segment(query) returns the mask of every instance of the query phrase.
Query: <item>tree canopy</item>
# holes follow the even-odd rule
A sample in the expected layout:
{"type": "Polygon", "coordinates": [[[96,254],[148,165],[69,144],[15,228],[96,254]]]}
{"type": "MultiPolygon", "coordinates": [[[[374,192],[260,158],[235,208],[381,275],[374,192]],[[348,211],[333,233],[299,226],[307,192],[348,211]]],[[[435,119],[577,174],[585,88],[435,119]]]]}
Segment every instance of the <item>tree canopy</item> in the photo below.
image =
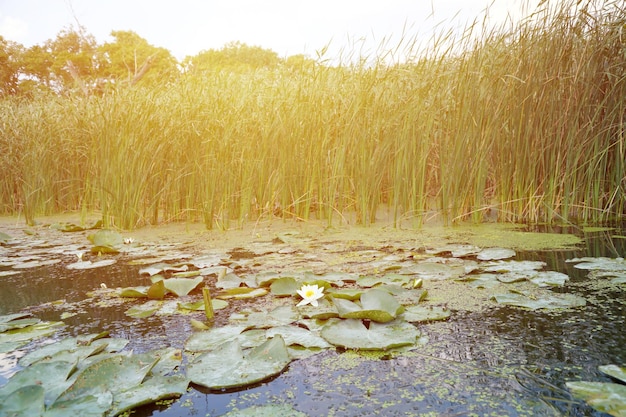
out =
{"type": "Polygon", "coordinates": [[[211,49],[187,57],[181,63],[165,48],[154,46],[133,31],[112,31],[110,41],[100,44],[82,27],[69,27],[60,31],[54,39],[27,48],[20,44],[0,37],[0,96],[32,96],[42,92],[65,94],[76,91],[86,94],[101,93],[109,88],[125,85],[162,86],[186,74],[194,76],[222,71],[237,72],[254,71],[263,68],[274,68],[282,65],[292,68],[301,68],[314,66],[316,62],[302,55],[281,59],[275,51],[238,42],[227,43],[221,50],[211,49]]]}

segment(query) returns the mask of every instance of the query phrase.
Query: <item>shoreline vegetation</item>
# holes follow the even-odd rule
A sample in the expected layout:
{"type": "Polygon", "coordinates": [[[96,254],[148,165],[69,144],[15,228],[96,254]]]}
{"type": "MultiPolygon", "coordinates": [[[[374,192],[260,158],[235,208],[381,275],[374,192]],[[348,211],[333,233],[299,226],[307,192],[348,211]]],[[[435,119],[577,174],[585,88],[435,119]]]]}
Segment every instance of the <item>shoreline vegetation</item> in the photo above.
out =
{"type": "MultiPolygon", "coordinates": [[[[195,68],[192,59],[178,76],[160,84],[144,84],[134,76],[131,83],[112,83],[97,93],[90,93],[78,73],[71,73],[77,86],[72,92],[41,92],[25,97],[4,94],[0,101],[0,215],[20,215],[31,225],[38,216],[67,212],[102,213],[103,226],[127,229],[173,221],[203,222],[207,228],[228,229],[247,222],[271,217],[325,221],[328,226],[342,223],[348,215],[363,226],[375,222],[378,209],[386,206],[394,225],[408,220],[419,226],[434,213],[445,225],[468,220],[479,223],[487,219],[528,223],[595,223],[619,220],[626,214],[626,8],[621,1],[566,2],[554,9],[545,2],[531,17],[512,28],[483,31],[480,21],[468,27],[460,37],[443,34],[429,50],[421,51],[408,39],[396,48],[415,49],[415,59],[401,63],[388,63],[398,50],[344,65],[327,65],[324,60],[284,60],[272,66],[195,68]]],[[[134,75],[156,74],[143,67],[134,75]]]]}

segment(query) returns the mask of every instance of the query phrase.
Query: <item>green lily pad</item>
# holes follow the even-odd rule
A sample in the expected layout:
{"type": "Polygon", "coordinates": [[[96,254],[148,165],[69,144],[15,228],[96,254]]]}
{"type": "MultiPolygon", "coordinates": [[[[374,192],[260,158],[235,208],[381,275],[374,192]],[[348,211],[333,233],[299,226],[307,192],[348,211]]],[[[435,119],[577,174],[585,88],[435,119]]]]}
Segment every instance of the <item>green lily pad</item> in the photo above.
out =
{"type": "Polygon", "coordinates": [[[534,271],[539,270],[546,266],[546,263],[541,261],[491,261],[481,265],[481,269],[486,272],[517,272],[534,271]]]}
{"type": "Polygon", "coordinates": [[[79,372],[75,380],[69,388],[62,393],[55,403],[71,400],[81,397],[92,395],[97,396],[104,393],[109,392],[115,393],[127,390],[141,384],[155,364],[157,363],[158,359],[150,360],[146,361],[146,355],[133,355],[117,354],[92,364],[79,372]]]}
{"type": "Polygon", "coordinates": [[[270,286],[270,292],[274,295],[278,297],[291,296],[297,293],[295,292],[300,289],[302,284],[293,277],[282,277],[273,281],[270,286]]]}
{"type": "Polygon", "coordinates": [[[137,298],[146,298],[150,287],[146,286],[138,286],[134,287],[130,287],[124,288],[120,291],[119,295],[120,297],[137,298]]]}
{"type": "Polygon", "coordinates": [[[164,299],[165,295],[166,295],[167,291],[164,280],[158,280],[149,287],[146,292],[146,296],[151,299],[155,299],[160,300],[164,299]]]}
{"type": "Polygon", "coordinates": [[[346,299],[352,301],[359,300],[361,296],[365,290],[362,288],[333,288],[328,291],[328,293],[331,297],[338,298],[346,299]]]}
{"type": "Polygon", "coordinates": [[[0,232],[0,245],[3,245],[9,242],[12,238],[11,236],[3,232],[0,232]]]}
{"type": "Polygon", "coordinates": [[[142,405],[153,403],[160,400],[179,397],[185,393],[189,384],[189,380],[184,375],[174,375],[172,376],[161,376],[151,377],[139,385],[134,386],[121,392],[115,393],[114,398],[113,406],[107,415],[117,415],[142,405]]]}
{"type": "Polygon", "coordinates": [[[331,318],[338,318],[339,314],[336,305],[325,298],[319,300],[317,307],[313,306],[309,304],[304,306],[298,307],[298,311],[303,317],[313,319],[321,320],[325,320],[331,318]]]}
{"type": "MultiPolygon", "coordinates": [[[[71,373],[76,369],[76,362],[62,361],[55,361],[53,362],[39,362],[25,368],[14,374],[0,390],[0,398],[4,397],[8,397],[21,388],[31,385],[36,385],[41,386],[44,390],[44,394],[59,386],[67,388],[66,382],[71,373]]],[[[48,396],[45,401],[49,403],[56,399],[56,395],[52,397],[48,396]]]]}
{"type": "Polygon", "coordinates": [[[152,300],[143,304],[134,306],[125,311],[125,315],[135,318],[144,318],[149,317],[153,315],[161,308],[163,304],[161,301],[152,300]]]}
{"type": "Polygon", "coordinates": [[[605,374],[610,376],[623,382],[626,383],[626,367],[621,367],[617,365],[612,364],[608,365],[599,366],[598,369],[605,374]]]}
{"type": "Polygon", "coordinates": [[[566,260],[566,262],[577,263],[574,267],[578,269],[591,270],[618,271],[626,271],[626,261],[622,258],[593,257],[584,257],[582,258],[577,258],[566,260]]]}
{"type": "Polygon", "coordinates": [[[115,231],[107,229],[103,229],[86,237],[94,245],[91,249],[92,253],[118,253],[120,248],[123,244],[123,239],[122,235],[115,231]]]}
{"type": "Polygon", "coordinates": [[[81,261],[66,265],[66,268],[74,270],[81,270],[92,269],[112,265],[116,263],[116,259],[105,259],[94,262],[90,261],[81,261]]]}
{"type": "Polygon", "coordinates": [[[403,313],[402,318],[408,322],[422,322],[444,320],[448,319],[452,313],[447,308],[436,306],[427,306],[415,305],[413,306],[407,306],[403,313]]]}
{"type": "Polygon", "coordinates": [[[260,297],[265,295],[269,292],[263,288],[257,288],[239,287],[226,290],[217,295],[216,298],[221,299],[244,299],[260,297]]]}
{"type": "Polygon", "coordinates": [[[530,294],[526,295],[518,292],[507,292],[509,293],[497,294],[491,298],[500,304],[522,307],[533,310],[544,309],[565,309],[586,306],[586,300],[582,297],[572,294],[565,293],[561,294],[556,293],[552,294],[545,293],[540,295],[530,294]]]}
{"type": "MultiPolygon", "coordinates": [[[[204,300],[199,300],[201,301],[177,303],[180,309],[196,311],[204,311],[205,307],[204,300]]],[[[218,310],[226,308],[229,304],[226,300],[213,299],[212,297],[211,302],[214,310],[218,310]]]]}
{"type": "Polygon", "coordinates": [[[262,329],[290,324],[296,321],[300,318],[300,313],[294,306],[279,306],[269,312],[247,312],[233,313],[228,320],[238,325],[242,325],[248,328],[255,328],[262,329]]]}
{"type": "Polygon", "coordinates": [[[198,356],[187,368],[187,375],[193,383],[212,389],[231,388],[244,386],[256,383],[282,372],[291,361],[283,338],[278,335],[248,352],[243,351],[238,340],[234,340],[223,344],[217,349],[198,356]]]}
{"type": "Polygon", "coordinates": [[[26,385],[28,386],[23,386],[11,393],[10,398],[6,397],[0,397],[0,416],[17,416],[21,417],[34,416],[42,416],[44,411],[44,388],[38,385],[26,385]]]}
{"type": "Polygon", "coordinates": [[[567,387],[576,398],[583,399],[588,404],[596,410],[605,413],[618,417],[622,417],[626,416],[626,385],[611,383],[592,382],[582,381],[571,381],[566,383],[567,387]]]}
{"type": "Polygon", "coordinates": [[[225,289],[231,289],[239,287],[246,282],[240,277],[231,271],[230,273],[225,274],[219,276],[217,281],[215,285],[216,288],[225,289]]]}
{"type": "Polygon", "coordinates": [[[477,254],[477,259],[486,261],[491,260],[496,260],[507,259],[515,256],[516,254],[515,250],[504,248],[488,248],[484,249],[477,254]]]}
{"type": "Polygon", "coordinates": [[[31,340],[50,335],[56,332],[65,325],[63,322],[45,322],[41,321],[36,324],[22,328],[10,330],[0,333],[0,353],[5,353],[15,350],[31,341],[31,340]]]}
{"type": "Polygon", "coordinates": [[[189,294],[193,290],[203,281],[203,277],[201,276],[194,278],[171,278],[163,280],[165,288],[169,291],[180,297],[189,294]]]}
{"type": "Polygon", "coordinates": [[[390,294],[384,290],[376,289],[370,289],[362,294],[360,298],[361,305],[341,298],[337,298],[333,301],[337,308],[340,317],[351,319],[369,319],[378,322],[388,322],[394,320],[398,314],[402,312],[403,308],[397,300],[390,294]]]}
{"type": "Polygon", "coordinates": [[[551,271],[540,271],[530,278],[529,281],[541,287],[561,287],[565,285],[565,282],[569,280],[568,275],[559,272],[551,271]]]}
{"type": "Polygon", "coordinates": [[[298,345],[307,348],[315,347],[320,348],[328,348],[333,347],[325,339],[314,333],[309,330],[296,326],[291,326],[287,325],[287,326],[272,327],[266,331],[266,337],[269,338],[279,335],[283,338],[287,346],[298,345]]]}
{"type": "Polygon", "coordinates": [[[26,313],[27,314],[13,314],[2,316],[0,316],[0,333],[3,332],[14,329],[18,329],[37,324],[42,320],[32,317],[28,317],[31,315],[26,313]]]}
{"type": "Polygon", "coordinates": [[[327,324],[321,331],[321,336],[330,343],[336,346],[352,349],[375,350],[383,350],[415,344],[420,333],[414,326],[404,321],[397,321],[386,323],[381,323],[371,322],[368,329],[361,320],[353,319],[346,319],[344,320],[334,320],[327,324]]]}
{"type": "Polygon", "coordinates": [[[238,339],[239,335],[246,329],[246,326],[239,326],[232,325],[216,328],[212,328],[206,331],[198,332],[191,335],[185,343],[185,350],[193,352],[209,351],[215,349],[225,343],[238,339]]]}

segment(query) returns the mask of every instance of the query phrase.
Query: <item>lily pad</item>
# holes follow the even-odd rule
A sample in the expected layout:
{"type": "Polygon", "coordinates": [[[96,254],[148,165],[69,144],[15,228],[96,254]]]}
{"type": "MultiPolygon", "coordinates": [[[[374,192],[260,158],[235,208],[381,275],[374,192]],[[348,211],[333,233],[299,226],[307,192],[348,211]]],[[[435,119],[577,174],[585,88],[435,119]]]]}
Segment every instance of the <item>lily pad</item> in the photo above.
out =
{"type": "Polygon", "coordinates": [[[274,295],[279,297],[286,296],[291,296],[297,293],[295,292],[300,289],[301,283],[292,277],[282,277],[273,281],[270,286],[270,292],[274,295]]]}
{"type": "Polygon", "coordinates": [[[486,261],[491,260],[496,260],[507,259],[515,256],[516,254],[515,250],[504,248],[488,248],[484,249],[477,254],[477,259],[486,261]]]}
{"type": "Polygon", "coordinates": [[[622,417],[626,416],[626,385],[611,383],[592,382],[582,381],[565,382],[567,387],[572,393],[576,397],[584,400],[592,407],[598,411],[618,417],[622,417]]]}
{"type": "Polygon", "coordinates": [[[387,323],[370,323],[369,328],[365,326],[361,320],[355,319],[347,319],[343,320],[334,320],[329,323],[322,329],[321,336],[333,345],[345,348],[353,349],[374,350],[382,350],[411,345],[415,344],[420,332],[412,325],[404,321],[395,321],[387,323]]]}
{"type": "Polygon", "coordinates": [[[12,238],[11,236],[3,232],[0,232],[0,245],[3,245],[9,242],[12,238]]]}
{"type": "Polygon", "coordinates": [[[408,322],[423,322],[445,320],[449,318],[451,314],[450,310],[446,308],[437,306],[426,306],[416,305],[414,306],[407,306],[402,316],[402,318],[408,322]]]}
{"type": "Polygon", "coordinates": [[[209,351],[215,349],[224,343],[236,340],[239,336],[246,328],[246,326],[239,326],[232,325],[215,328],[212,328],[206,331],[198,332],[191,335],[185,343],[185,350],[193,352],[209,351]]]}
{"type": "Polygon", "coordinates": [[[165,288],[169,291],[180,297],[189,294],[193,290],[203,281],[203,277],[201,276],[194,278],[171,278],[163,280],[165,288]]]}
{"type": "Polygon", "coordinates": [[[507,292],[509,293],[497,294],[491,297],[500,304],[522,307],[533,310],[544,309],[565,309],[586,306],[586,300],[582,297],[572,294],[545,294],[541,295],[531,294],[526,295],[519,292],[507,292]]]}
{"type": "Polygon", "coordinates": [[[187,375],[193,383],[212,389],[231,388],[244,386],[259,382],[272,376],[281,373],[291,361],[283,338],[278,335],[248,352],[244,352],[241,347],[239,341],[235,340],[225,343],[215,350],[198,356],[187,368],[187,375]]]}
{"type": "Polygon", "coordinates": [[[123,245],[123,239],[122,235],[115,231],[108,229],[102,229],[93,234],[87,236],[88,240],[94,245],[90,250],[94,253],[117,253],[123,245]]]}
{"type": "Polygon", "coordinates": [[[127,310],[125,313],[128,316],[136,318],[144,318],[149,317],[153,315],[160,309],[162,305],[161,301],[152,300],[143,304],[134,306],[127,310]]]}
{"type": "Polygon", "coordinates": [[[621,367],[616,365],[610,364],[612,365],[607,365],[599,366],[598,369],[605,374],[610,376],[623,382],[626,383],[626,367],[621,367]]]}
{"type": "Polygon", "coordinates": [[[565,282],[569,280],[569,278],[566,274],[554,271],[540,271],[530,278],[529,281],[541,287],[561,287],[565,285],[565,282]]]}
{"type": "Polygon", "coordinates": [[[328,348],[333,347],[325,339],[314,333],[309,330],[299,327],[286,325],[288,326],[280,326],[271,328],[266,331],[266,337],[269,338],[279,335],[283,338],[287,346],[298,345],[307,348],[315,347],[320,348],[328,348]]]}
{"type": "Polygon", "coordinates": [[[79,270],[92,269],[112,265],[116,263],[116,259],[105,259],[94,262],[90,261],[81,261],[73,263],[67,265],[66,268],[74,270],[79,270]]]}
{"type": "Polygon", "coordinates": [[[242,325],[248,328],[256,328],[261,329],[291,324],[300,318],[300,313],[292,306],[279,306],[269,312],[245,312],[235,313],[230,316],[229,320],[238,325],[242,325]]]}
{"type": "Polygon", "coordinates": [[[244,299],[260,297],[265,295],[269,292],[263,288],[257,288],[239,287],[223,291],[215,297],[221,299],[244,299]]]}
{"type": "Polygon", "coordinates": [[[539,270],[546,266],[546,263],[541,261],[494,261],[483,264],[481,269],[486,272],[515,272],[534,271],[539,270]]]}
{"type": "Polygon", "coordinates": [[[398,314],[402,312],[403,308],[397,300],[392,295],[385,291],[378,289],[370,289],[362,294],[360,298],[361,305],[351,301],[339,298],[333,299],[340,317],[351,319],[369,319],[378,322],[388,322],[394,320],[398,314]]]}

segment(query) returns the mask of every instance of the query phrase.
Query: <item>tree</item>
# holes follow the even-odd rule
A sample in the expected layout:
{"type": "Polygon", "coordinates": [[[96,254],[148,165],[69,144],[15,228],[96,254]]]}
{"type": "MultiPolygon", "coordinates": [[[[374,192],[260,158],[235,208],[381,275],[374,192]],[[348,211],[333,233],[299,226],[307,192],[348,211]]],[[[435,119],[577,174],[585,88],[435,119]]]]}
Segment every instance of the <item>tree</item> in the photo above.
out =
{"type": "Polygon", "coordinates": [[[157,85],[166,81],[170,81],[177,77],[179,73],[176,60],[167,49],[153,46],[133,31],[113,31],[110,35],[114,38],[114,42],[106,43],[99,48],[103,62],[101,74],[105,78],[112,81],[125,81],[131,85],[141,82],[142,84],[157,85]]]}
{"type": "Polygon", "coordinates": [[[0,35],[0,95],[14,95],[18,93],[18,88],[20,67],[20,63],[18,59],[20,50],[22,46],[14,42],[6,40],[0,35]]]}
{"type": "Polygon", "coordinates": [[[55,40],[49,40],[44,45],[44,49],[48,53],[52,60],[50,67],[51,77],[54,83],[53,87],[58,90],[66,90],[70,89],[77,84],[84,90],[94,85],[98,77],[100,63],[97,54],[97,43],[95,39],[92,35],[86,34],[85,30],[81,26],[77,31],[71,27],[61,31],[57,36],[55,40]]]}
{"type": "Polygon", "coordinates": [[[216,71],[225,70],[243,72],[250,71],[261,68],[274,67],[278,65],[281,61],[276,52],[256,46],[249,46],[240,42],[231,42],[226,45],[220,50],[206,50],[193,57],[188,57],[185,59],[184,66],[187,71],[193,73],[199,73],[209,71],[216,71]]]}

